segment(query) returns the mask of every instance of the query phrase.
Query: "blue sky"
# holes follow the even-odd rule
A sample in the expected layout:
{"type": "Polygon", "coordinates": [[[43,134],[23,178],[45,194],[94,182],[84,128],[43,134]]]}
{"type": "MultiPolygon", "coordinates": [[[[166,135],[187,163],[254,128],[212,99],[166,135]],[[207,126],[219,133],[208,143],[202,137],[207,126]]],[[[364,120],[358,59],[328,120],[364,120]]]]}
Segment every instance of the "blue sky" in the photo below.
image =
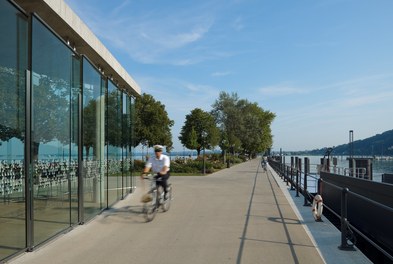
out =
{"type": "Polygon", "coordinates": [[[207,1],[175,0],[161,1],[144,0],[65,0],[98,37],[141,87],[142,92],[149,93],[165,105],[170,118],[176,121],[172,131],[175,150],[184,150],[177,137],[188,113],[196,107],[209,111],[221,91],[237,93],[240,98],[255,102],[264,109],[276,113],[276,118],[272,124],[273,150],[302,150],[336,146],[349,142],[349,130],[354,130],[354,140],[366,138],[393,129],[393,15],[393,0],[213,0],[207,1]]]}

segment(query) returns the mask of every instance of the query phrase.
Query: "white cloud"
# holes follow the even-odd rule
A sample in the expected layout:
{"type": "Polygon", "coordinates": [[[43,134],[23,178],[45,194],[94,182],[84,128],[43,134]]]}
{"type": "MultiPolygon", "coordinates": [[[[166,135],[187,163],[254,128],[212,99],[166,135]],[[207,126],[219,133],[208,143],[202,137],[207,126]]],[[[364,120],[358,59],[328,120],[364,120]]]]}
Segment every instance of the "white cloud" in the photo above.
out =
{"type": "Polygon", "coordinates": [[[242,17],[238,17],[233,21],[232,26],[232,28],[237,31],[241,31],[244,27],[243,21],[242,17]]]}
{"type": "Polygon", "coordinates": [[[392,102],[393,100],[393,92],[388,92],[386,93],[370,94],[362,96],[354,96],[346,98],[343,100],[343,104],[348,106],[349,107],[357,107],[369,105],[372,105],[386,101],[392,102]]]}
{"type": "Polygon", "coordinates": [[[189,24],[187,28],[183,28],[181,25],[177,26],[167,22],[163,19],[158,20],[153,20],[135,27],[124,34],[118,34],[123,38],[125,37],[130,40],[133,39],[139,41],[138,46],[141,47],[155,47],[162,51],[176,49],[200,40],[209,30],[212,24],[212,22],[205,20],[201,21],[197,20],[197,21],[192,20],[184,21],[185,24],[189,24]]]}
{"type": "MultiPolygon", "coordinates": [[[[114,26],[106,25],[113,29],[101,36],[113,45],[126,52],[129,56],[137,61],[144,63],[165,63],[177,65],[186,65],[191,64],[196,60],[189,57],[189,54],[179,52],[184,48],[202,40],[209,30],[213,23],[211,19],[198,17],[194,18],[184,19],[183,25],[166,21],[164,18],[140,22],[136,21],[132,22],[133,26],[130,26],[131,21],[124,21],[119,25],[114,26]]],[[[105,22],[110,24],[112,22],[105,22]]]]}
{"type": "Polygon", "coordinates": [[[339,45],[339,42],[333,41],[329,41],[331,42],[325,41],[327,42],[317,42],[311,43],[313,42],[307,43],[297,43],[296,42],[295,47],[304,48],[322,48],[331,47],[335,47],[339,45]]]}
{"type": "MultiPolygon", "coordinates": [[[[393,100],[393,84],[392,75],[380,75],[364,76],[343,81],[324,85],[313,89],[307,89],[307,101],[299,103],[296,98],[296,106],[288,106],[289,100],[284,100],[282,104],[280,99],[271,98],[270,100],[276,102],[276,108],[272,111],[278,114],[272,126],[275,147],[286,146],[287,150],[297,150],[312,149],[342,144],[346,143],[348,130],[352,129],[355,130],[357,139],[365,138],[384,131],[391,129],[391,122],[388,121],[393,114],[393,109],[390,104],[393,100]],[[315,99],[316,95],[320,98],[315,99]]],[[[273,88],[283,86],[278,85],[266,90],[275,90],[285,92],[289,95],[295,94],[297,90],[303,91],[303,89],[282,88],[274,89],[273,88]]]]}
{"type": "Polygon", "coordinates": [[[178,113],[183,116],[189,112],[194,108],[198,107],[209,111],[214,99],[218,98],[219,90],[213,86],[195,83],[179,79],[167,78],[156,78],[146,77],[144,78],[139,78],[139,84],[144,87],[144,92],[151,94],[163,101],[168,108],[172,110],[173,113],[178,113]]]}
{"type": "Polygon", "coordinates": [[[226,76],[232,74],[231,72],[227,71],[223,72],[214,72],[210,75],[213,77],[219,77],[226,76]]]}
{"type": "Polygon", "coordinates": [[[214,17],[208,12],[195,12],[192,8],[186,9],[175,9],[157,10],[152,9],[149,13],[138,14],[137,12],[133,13],[133,9],[130,1],[124,1],[118,6],[110,12],[103,14],[89,6],[89,11],[83,10],[88,7],[81,4],[78,11],[84,13],[84,19],[98,36],[108,45],[113,46],[127,53],[130,57],[139,62],[146,63],[156,63],[160,64],[164,63],[178,65],[186,65],[198,62],[198,58],[190,58],[188,53],[181,50],[201,41],[210,30],[214,23],[214,17]],[[130,15],[125,16],[123,12],[129,12],[130,15]]]}
{"type": "Polygon", "coordinates": [[[306,92],[303,88],[299,88],[291,86],[285,85],[279,85],[268,86],[260,88],[259,91],[262,95],[273,96],[281,96],[286,95],[301,94],[306,93],[306,92]]]}

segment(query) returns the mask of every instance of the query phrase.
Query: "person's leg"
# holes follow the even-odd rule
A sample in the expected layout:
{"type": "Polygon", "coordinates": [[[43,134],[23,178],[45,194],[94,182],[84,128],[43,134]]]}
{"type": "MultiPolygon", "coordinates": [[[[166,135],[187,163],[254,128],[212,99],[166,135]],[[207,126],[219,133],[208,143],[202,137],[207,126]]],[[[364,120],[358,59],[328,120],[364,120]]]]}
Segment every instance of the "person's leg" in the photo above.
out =
{"type": "Polygon", "coordinates": [[[162,186],[164,190],[164,193],[166,199],[167,197],[167,189],[168,185],[167,181],[170,175],[169,172],[167,174],[162,176],[162,186]]]}
{"type": "Polygon", "coordinates": [[[154,177],[161,180],[157,181],[157,186],[162,186],[162,187],[164,191],[164,196],[166,199],[167,195],[166,196],[167,192],[167,185],[168,187],[167,181],[170,175],[169,172],[165,175],[158,175],[154,177]]]}

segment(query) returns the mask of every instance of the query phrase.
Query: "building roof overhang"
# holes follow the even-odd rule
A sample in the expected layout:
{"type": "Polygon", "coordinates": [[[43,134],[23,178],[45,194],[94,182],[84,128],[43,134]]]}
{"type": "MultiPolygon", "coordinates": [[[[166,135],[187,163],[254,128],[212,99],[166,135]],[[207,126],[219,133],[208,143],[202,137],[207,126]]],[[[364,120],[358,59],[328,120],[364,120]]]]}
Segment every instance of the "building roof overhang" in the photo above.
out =
{"type": "Polygon", "coordinates": [[[37,14],[54,32],[75,49],[78,54],[84,55],[99,69],[117,85],[120,89],[124,90],[129,94],[136,96],[141,94],[141,89],[135,81],[123,67],[74,11],[62,0],[12,0],[18,5],[27,12],[37,14]]]}

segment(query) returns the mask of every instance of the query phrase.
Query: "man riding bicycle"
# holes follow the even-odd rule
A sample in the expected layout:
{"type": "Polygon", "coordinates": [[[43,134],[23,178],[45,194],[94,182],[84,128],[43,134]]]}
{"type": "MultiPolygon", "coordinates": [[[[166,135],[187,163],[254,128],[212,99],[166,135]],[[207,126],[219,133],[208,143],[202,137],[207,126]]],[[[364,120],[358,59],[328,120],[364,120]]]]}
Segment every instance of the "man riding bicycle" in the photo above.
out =
{"type": "Polygon", "coordinates": [[[267,168],[268,160],[267,162],[267,157],[265,156],[262,157],[262,163],[261,161],[262,167],[265,171],[267,168]]]}
{"type": "Polygon", "coordinates": [[[170,168],[170,160],[168,156],[164,154],[162,154],[163,150],[164,147],[160,145],[157,145],[153,146],[155,154],[155,156],[149,158],[149,159],[146,164],[142,174],[141,177],[143,180],[143,175],[146,175],[151,169],[154,174],[156,174],[155,179],[160,179],[160,181],[157,181],[157,185],[161,185],[163,187],[165,195],[165,200],[167,197],[167,181],[170,176],[169,170],[170,168]]]}

